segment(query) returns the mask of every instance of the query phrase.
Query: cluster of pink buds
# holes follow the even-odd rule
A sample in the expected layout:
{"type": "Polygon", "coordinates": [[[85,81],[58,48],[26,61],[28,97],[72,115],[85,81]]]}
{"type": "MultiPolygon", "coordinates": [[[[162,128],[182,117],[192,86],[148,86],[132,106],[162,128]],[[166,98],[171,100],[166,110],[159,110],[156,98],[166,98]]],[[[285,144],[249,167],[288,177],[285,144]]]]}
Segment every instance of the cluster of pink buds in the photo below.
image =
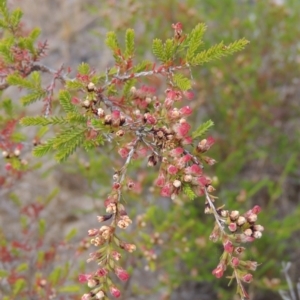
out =
{"type": "Polygon", "coordinates": [[[217,222],[213,231],[210,237],[214,241],[221,239],[225,248],[218,265],[211,273],[217,278],[221,278],[229,265],[234,271],[234,277],[236,278],[239,293],[246,299],[248,296],[241,282],[250,283],[253,277],[250,271],[255,271],[258,265],[258,263],[254,261],[246,261],[241,259],[241,255],[245,249],[241,244],[254,241],[256,239],[261,238],[264,227],[256,223],[258,214],[262,209],[257,205],[242,215],[237,211],[229,211],[222,209],[216,210],[219,217],[219,223],[217,222]],[[227,227],[228,232],[225,232],[223,225],[227,227]]]}

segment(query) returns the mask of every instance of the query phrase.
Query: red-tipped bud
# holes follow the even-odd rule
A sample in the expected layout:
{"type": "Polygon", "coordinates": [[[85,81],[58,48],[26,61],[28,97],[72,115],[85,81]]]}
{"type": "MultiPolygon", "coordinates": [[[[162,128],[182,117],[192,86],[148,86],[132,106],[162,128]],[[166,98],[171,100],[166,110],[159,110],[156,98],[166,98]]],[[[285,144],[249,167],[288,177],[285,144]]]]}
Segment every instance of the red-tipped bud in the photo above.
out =
{"type": "Polygon", "coordinates": [[[167,168],[168,173],[172,175],[173,175],[177,174],[178,170],[178,168],[177,167],[173,165],[169,165],[167,168]]]}
{"type": "Polygon", "coordinates": [[[224,249],[225,251],[229,253],[232,253],[234,251],[234,247],[231,241],[227,240],[226,240],[224,244],[223,243],[224,249]]]}
{"type": "Polygon", "coordinates": [[[184,116],[188,116],[192,114],[192,109],[188,106],[184,106],[186,107],[183,107],[179,110],[180,114],[184,116]]]}
{"type": "Polygon", "coordinates": [[[219,264],[212,272],[213,275],[217,278],[221,278],[223,276],[224,272],[226,269],[226,265],[223,263],[219,263],[219,264]]]}
{"type": "Polygon", "coordinates": [[[241,278],[243,282],[250,283],[251,282],[253,278],[252,274],[248,274],[250,273],[246,274],[241,278]]]}
{"type": "Polygon", "coordinates": [[[237,229],[237,224],[235,223],[230,223],[228,226],[228,227],[231,232],[235,232],[237,229]]]}
{"type": "Polygon", "coordinates": [[[237,267],[238,266],[240,262],[238,258],[237,257],[233,257],[231,261],[233,267],[237,267]]]}
{"type": "Polygon", "coordinates": [[[123,268],[119,267],[116,267],[114,271],[115,271],[115,273],[119,279],[123,281],[127,281],[129,278],[130,277],[127,271],[126,272],[123,268]]]}
{"type": "Polygon", "coordinates": [[[90,274],[80,274],[78,278],[79,280],[79,282],[84,283],[91,279],[92,277],[92,275],[90,274]]]}
{"type": "Polygon", "coordinates": [[[121,294],[120,290],[115,287],[116,286],[112,286],[111,285],[110,290],[111,295],[115,297],[115,298],[119,298],[121,295],[121,294]]]}

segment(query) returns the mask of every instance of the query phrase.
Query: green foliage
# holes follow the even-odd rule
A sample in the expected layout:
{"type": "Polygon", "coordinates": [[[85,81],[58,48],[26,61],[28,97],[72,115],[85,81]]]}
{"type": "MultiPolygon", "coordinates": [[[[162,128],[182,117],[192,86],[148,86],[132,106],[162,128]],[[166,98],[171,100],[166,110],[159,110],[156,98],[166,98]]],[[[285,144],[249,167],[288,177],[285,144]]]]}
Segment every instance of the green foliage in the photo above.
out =
{"type": "Polygon", "coordinates": [[[125,58],[128,58],[133,57],[135,48],[134,43],[134,39],[135,35],[134,34],[134,30],[132,29],[128,29],[126,30],[125,39],[125,50],[124,55],[125,53],[125,58]]]}
{"type": "Polygon", "coordinates": [[[14,58],[11,51],[11,47],[12,47],[14,43],[14,39],[11,37],[7,37],[9,38],[1,39],[0,44],[0,53],[1,57],[5,62],[9,64],[14,62],[14,58]]]}
{"type": "Polygon", "coordinates": [[[215,124],[210,120],[207,121],[199,126],[192,134],[193,139],[194,138],[197,138],[201,136],[209,130],[209,128],[210,128],[215,124]]]}
{"type": "Polygon", "coordinates": [[[80,73],[82,75],[88,75],[90,72],[90,66],[86,63],[82,62],[78,67],[77,69],[78,73],[80,73]]]}
{"type": "Polygon", "coordinates": [[[187,37],[186,42],[188,46],[186,54],[186,61],[189,62],[193,59],[196,53],[199,49],[200,45],[202,45],[203,41],[202,40],[204,33],[206,30],[206,25],[202,23],[201,23],[197,25],[196,26],[187,37]]]}
{"type": "Polygon", "coordinates": [[[175,86],[179,88],[179,89],[183,91],[187,91],[187,90],[191,89],[192,85],[191,84],[191,80],[187,78],[181,73],[177,73],[173,75],[173,81],[175,86]]]}
{"type": "Polygon", "coordinates": [[[17,86],[19,87],[28,89],[28,94],[20,98],[23,105],[28,105],[32,103],[45,97],[46,97],[47,93],[41,86],[41,76],[39,72],[35,71],[31,73],[29,77],[25,78],[24,78],[20,75],[18,73],[10,74],[7,78],[7,80],[8,84],[17,86]]]}
{"type": "Polygon", "coordinates": [[[165,62],[165,56],[163,43],[161,39],[157,39],[157,38],[153,40],[152,46],[152,50],[155,57],[162,62],[165,62]]]}
{"type": "Polygon", "coordinates": [[[20,124],[24,126],[43,126],[59,124],[66,124],[67,122],[67,120],[65,118],[61,117],[53,116],[55,117],[48,117],[50,118],[39,116],[41,117],[24,117],[20,120],[20,124]]]}
{"type": "Polygon", "coordinates": [[[115,32],[108,32],[106,38],[105,42],[108,47],[114,52],[118,51],[120,49],[116,34],[115,32]]]}
{"type": "Polygon", "coordinates": [[[216,60],[242,50],[249,42],[245,38],[238,40],[226,46],[223,42],[220,43],[213,46],[206,50],[204,50],[198,53],[194,56],[190,58],[189,62],[191,66],[201,65],[202,64],[216,60]]]}
{"type": "Polygon", "coordinates": [[[184,185],[183,187],[183,191],[185,195],[188,195],[186,196],[190,199],[188,200],[194,200],[196,198],[196,194],[195,194],[190,186],[191,185],[184,185]]]}
{"type": "Polygon", "coordinates": [[[33,56],[37,55],[37,51],[35,47],[35,43],[40,34],[41,30],[38,28],[34,28],[31,32],[27,37],[23,37],[19,39],[19,44],[20,48],[24,49],[28,49],[33,56]]]}
{"type": "Polygon", "coordinates": [[[175,52],[177,48],[176,43],[175,45],[174,39],[167,39],[165,43],[163,44],[162,40],[156,38],[156,39],[153,40],[152,47],[153,54],[154,54],[156,58],[158,58],[161,62],[165,63],[174,59],[175,52]]]}
{"type": "MultiPolygon", "coordinates": [[[[61,90],[58,97],[61,105],[66,113],[71,112],[76,112],[76,106],[71,103],[71,95],[68,91],[64,90],[61,90]]],[[[80,73],[82,72],[80,71],[79,71],[80,73]]],[[[83,65],[82,63],[81,66],[83,65]]],[[[82,69],[84,69],[83,67],[82,69]]]]}

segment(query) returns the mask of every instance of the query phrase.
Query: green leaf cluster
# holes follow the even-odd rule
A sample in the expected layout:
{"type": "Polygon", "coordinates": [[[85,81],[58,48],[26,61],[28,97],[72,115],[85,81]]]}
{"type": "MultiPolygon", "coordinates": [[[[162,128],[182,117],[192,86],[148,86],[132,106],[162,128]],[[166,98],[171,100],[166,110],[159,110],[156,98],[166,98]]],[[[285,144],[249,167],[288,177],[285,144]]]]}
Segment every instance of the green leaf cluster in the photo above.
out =
{"type": "Polygon", "coordinates": [[[12,32],[16,31],[18,27],[23,14],[20,8],[14,9],[11,13],[8,9],[6,0],[1,0],[0,3],[0,27],[2,28],[11,30],[12,32]]]}
{"type": "Polygon", "coordinates": [[[135,49],[135,44],[134,42],[135,34],[133,29],[127,29],[125,35],[125,48],[123,52],[121,48],[117,37],[117,36],[115,32],[109,32],[107,33],[105,42],[112,52],[114,58],[117,64],[121,64],[124,57],[127,60],[133,58],[135,49]]]}
{"type": "Polygon", "coordinates": [[[13,45],[21,48],[22,49],[27,49],[34,57],[38,54],[34,44],[41,33],[39,28],[35,28],[26,36],[19,36],[17,33],[19,29],[21,19],[23,15],[22,9],[18,8],[10,12],[7,7],[7,4],[5,0],[0,0],[0,28],[4,28],[4,36],[0,42],[0,52],[5,62],[9,63],[13,63],[13,57],[11,53],[11,48],[13,45]]]}
{"type": "Polygon", "coordinates": [[[208,129],[214,125],[213,121],[209,120],[208,121],[200,125],[192,134],[193,139],[201,136],[208,131],[208,129]]]}
{"type": "Polygon", "coordinates": [[[157,38],[153,40],[152,46],[152,50],[155,57],[160,61],[164,63],[166,63],[174,59],[175,51],[176,53],[177,46],[174,40],[175,39],[167,39],[165,43],[163,44],[162,40],[157,38]]]}
{"type": "MultiPolygon", "coordinates": [[[[59,94],[59,99],[60,103],[64,110],[66,114],[64,116],[60,116],[46,117],[42,116],[32,117],[25,117],[20,120],[20,123],[24,126],[42,126],[55,125],[64,126],[65,128],[58,133],[56,137],[50,139],[44,144],[39,145],[33,150],[34,155],[39,157],[44,155],[52,150],[56,152],[55,158],[60,162],[65,160],[81,145],[85,142],[85,133],[87,130],[85,126],[88,119],[86,116],[82,115],[77,111],[77,107],[71,103],[71,94],[65,90],[61,90],[59,94]]],[[[90,142],[86,142],[89,144],[90,142]]],[[[95,141],[94,144],[95,147],[95,141]]]]}
{"type": "Polygon", "coordinates": [[[39,145],[34,148],[33,152],[35,156],[39,157],[43,156],[52,150],[56,151],[55,157],[58,162],[62,162],[66,160],[79,146],[83,144],[85,136],[86,129],[78,128],[67,128],[66,130],[60,133],[54,138],[50,139],[44,144],[39,145]]]}
{"type": "Polygon", "coordinates": [[[167,39],[165,43],[160,39],[154,39],[152,45],[152,50],[154,55],[157,59],[163,63],[167,63],[178,59],[185,61],[188,66],[195,66],[199,65],[215,60],[219,59],[222,57],[227,56],[243,49],[249,42],[244,38],[236,41],[228,45],[226,45],[222,42],[209,48],[206,50],[201,50],[203,45],[203,36],[206,30],[206,25],[200,22],[191,32],[190,34],[187,34],[184,41],[179,43],[174,38],[170,39],[167,39]],[[178,55],[183,52],[185,55],[178,55]]]}
{"type": "Polygon", "coordinates": [[[228,45],[226,45],[222,42],[213,46],[206,50],[204,50],[196,54],[192,57],[189,59],[188,63],[192,66],[200,65],[211,61],[220,59],[221,58],[242,50],[249,42],[244,38],[242,38],[228,45]]]}
{"type": "Polygon", "coordinates": [[[41,77],[39,72],[35,71],[34,71],[26,78],[22,77],[21,75],[17,73],[11,74],[7,77],[7,80],[8,84],[20,87],[21,88],[25,88],[30,92],[24,96],[21,97],[21,101],[23,105],[27,105],[32,103],[47,96],[47,94],[46,90],[42,88],[41,83],[41,77]]]}
{"type": "Polygon", "coordinates": [[[190,199],[188,200],[193,200],[197,197],[193,190],[192,189],[190,185],[186,184],[184,185],[183,186],[183,193],[190,199]]]}
{"type": "Polygon", "coordinates": [[[190,89],[191,89],[192,85],[191,84],[191,80],[183,75],[182,73],[177,73],[173,75],[173,82],[177,88],[178,87],[181,91],[186,91],[190,89]]]}

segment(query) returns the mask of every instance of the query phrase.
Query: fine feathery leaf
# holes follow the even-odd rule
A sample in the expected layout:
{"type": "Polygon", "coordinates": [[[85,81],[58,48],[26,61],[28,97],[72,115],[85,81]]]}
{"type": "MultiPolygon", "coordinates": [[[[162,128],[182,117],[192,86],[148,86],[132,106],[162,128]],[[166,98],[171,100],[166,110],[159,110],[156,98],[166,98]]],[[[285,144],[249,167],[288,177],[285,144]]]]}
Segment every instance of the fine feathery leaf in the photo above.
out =
{"type": "Polygon", "coordinates": [[[140,72],[147,70],[148,70],[148,67],[149,69],[151,65],[152,67],[152,62],[145,60],[141,62],[134,66],[133,71],[137,73],[140,72]]]}
{"type": "Polygon", "coordinates": [[[55,117],[48,118],[40,116],[36,117],[24,117],[20,120],[20,124],[24,126],[46,126],[52,124],[66,124],[67,122],[64,118],[55,116],[55,117]]]}
{"type": "Polygon", "coordinates": [[[190,185],[186,184],[184,184],[183,187],[183,192],[189,199],[190,200],[194,200],[196,198],[196,194],[195,194],[190,185]]]}
{"type": "Polygon", "coordinates": [[[164,45],[164,52],[165,62],[166,62],[173,59],[173,57],[175,53],[176,48],[176,44],[174,43],[174,39],[167,39],[164,45]]]}
{"type": "Polygon", "coordinates": [[[188,47],[186,55],[186,59],[188,62],[192,59],[199,48],[199,46],[203,43],[202,40],[203,35],[206,29],[206,25],[202,23],[200,23],[194,28],[187,38],[188,47]]]}
{"type": "Polygon", "coordinates": [[[124,53],[126,58],[128,58],[133,57],[134,53],[134,30],[132,29],[127,29],[125,37],[125,53],[124,53]]]}
{"type": "Polygon", "coordinates": [[[37,146],[33,149],[33,155],[37,157],[41,157],[45,155],[51,150],[53,149],[53,140],[55,139],[49,139],[46,143],[42,144],[41,144],[37,146]]]}
{"type": "Polygon", "coordinates": [[[156,58],[163,62],[165,61],[165,57],[164,48],[162,41],[163,40],[158,39],[154,39],[153,41],[152,48],[153,53],[156,58]]]}
{"type": "Polygon", "coordinates": [[[106,36],[106,38],[105,42],[108,47],[114,52],[118,50],[120,48],[119,45],[116,34],[115,32],[108,32],[106,36]]]}
{"type": "Polygon", "coordinates": [[[66,88],[72,90],[77,90],[83,88],[85,88],[85,84],[82,82],[78,80],[68,80],[66,83],[66,88]]]}
{"type": "Polygon", "coordinates": [[[223,42],[213,46],[210,48],[199,53],[195,55],[193,59],[192,58],[189,65],[194,66],[209,62],[215,60],[219,59],[225,56],[231,55],[235,52],[240,51],[250,42],[245,39],[244,38],[239,40],[238,40],[226,46],[223,42]]]}
{"type": "Polygon", "coordinates": [[[191,80],[187,78],[182,74],[181,73],[177,73],[173,75],[173,82],[180,90],[185,91],[191,89],[191,80]]]}
{"type": "Polygon", "coordinates": [[[25,78],[18,74],[17,73],[11,74],[7,76],[7,80],[8,84],[13,85],[15,85],[19,87],[26,88],[30,90],[35,90],[41,88],[40,86],[41,84],[41,80],[40,73],[36,71],[32,72],[29,78],[25,78]]]}
{"type": "Polygon", "coordinates": [[[213,121],[209,120],[208,121],[202,124],[192,133],[192,137],[193,139],[201,136],[211,127],[214,125],[213,121]]]}
{"type": "Polygon", "coordinates": [[[17,28],[17,26],[18,26],[23,15],[22,9],[18,8],[12,12],[10,16],[10,21],[11,25],[13,28],[17,28]]]}
{"type": "Polygon", "coordinates": [[[14,57],[12,53],[11,48],[12,47],[14,43],[14,39],[12,38],[2,38],[0,42],[0,55],[6,63],[13,63],[14,61],[14,57]]]}
{"type": "Polygon", "coordinates": [[[86,63],[82,62],[82,63],[78,65],[77,69],[78,73],[82,74],[83,75],[88,75],[90,71],[90,66],[86,63]]]}
{"type": "Polygon", "coordinates": [[[62,162],[64,161],[83,143],[85,135],[84,136],[85,130],[86,129],[69,129],[64,132],[61,133],[54,139],[53,146],[54,149],[57,150],[57,155],[56,153],[55,157],[58,162],[62,162]]]}
{"type": "Polygon", "coordinates": [[[66,113],[71,112],[76,112],[76,106],[71,103],[71,95],[68,91],[64,90],[61,90],[58,97],[61,105],[66,113]]]}
{"type": "Polygon", "coordinates": [[[37,90],[20,98],[22,104],[25,106],[37,101],[45,97],[46,97],[46,91],[42,90],[37,90]]]}

